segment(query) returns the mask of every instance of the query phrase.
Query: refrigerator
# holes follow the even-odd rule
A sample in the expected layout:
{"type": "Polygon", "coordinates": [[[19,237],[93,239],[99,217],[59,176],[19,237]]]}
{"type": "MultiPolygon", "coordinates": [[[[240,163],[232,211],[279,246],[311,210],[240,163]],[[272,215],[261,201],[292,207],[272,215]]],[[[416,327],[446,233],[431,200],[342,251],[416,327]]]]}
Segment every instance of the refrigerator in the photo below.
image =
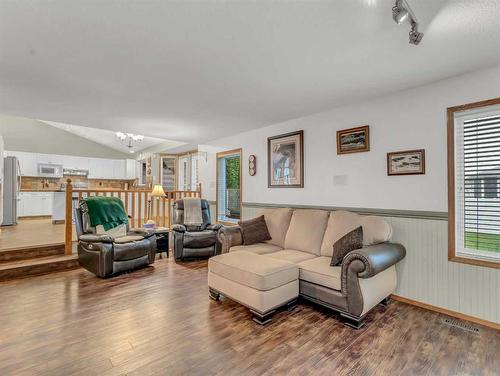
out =
{"type": "Polygon", "coordinates": [[[3,203],[3,220],[2,225],[17,225],[17,204],[18,202],[21,184],[21,174],[19,161],[16,157],[10,156],[4,158],[3,203]]]}

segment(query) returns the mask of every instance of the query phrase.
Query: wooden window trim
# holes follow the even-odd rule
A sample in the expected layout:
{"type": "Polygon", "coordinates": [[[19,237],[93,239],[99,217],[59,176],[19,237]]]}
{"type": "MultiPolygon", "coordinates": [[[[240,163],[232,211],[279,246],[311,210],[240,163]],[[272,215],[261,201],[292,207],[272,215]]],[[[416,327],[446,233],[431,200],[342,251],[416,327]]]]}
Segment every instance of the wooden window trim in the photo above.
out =
{"type": "Polygon", "coordinates": [[[500,262],[482,260],[463,257],[456,255],[455,244],[455,162],[454,164],[455,157],[454,142],[455,144],[454,131],[454,117],[455,113],[471,109],[485,107],[500,104],[500,98],[493,99],[487,100],[456,106],[447,108],[447,140],[448,178],[448,261],[493,268],[500,268],[500,262]]]}
{"type": "Polygon", "coordinates": [[[240,172],[239,170],[240,187],[239,192],[240,190],[240,221],[242,216],[242,189],[243,185],[242,178],[242,148],[237,148],[239,149],[234,149],[226,151],[216,153],[216,180],[215,178],[216,186],[216,212],[215,210],[216,218],[216,222],[225,225],[235,225],[235,222],[221,221],[218,220],[218,201],[219,195],[218,174],[219,170],[218,165],[218,159],[225,156],[239,154],[240,158],[240,172]]]}

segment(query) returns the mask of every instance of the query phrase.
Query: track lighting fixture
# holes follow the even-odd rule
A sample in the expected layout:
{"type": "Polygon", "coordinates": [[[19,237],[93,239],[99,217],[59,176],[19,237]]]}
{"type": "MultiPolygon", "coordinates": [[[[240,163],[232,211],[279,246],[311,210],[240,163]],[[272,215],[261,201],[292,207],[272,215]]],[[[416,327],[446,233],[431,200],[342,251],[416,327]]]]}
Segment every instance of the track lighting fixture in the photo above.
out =
{"type": "Polygon", "coordinates": [[[395,6],[392,9],[392,16],[394,21],[398,24],[400,24],[407,19],[408,19],[411,26],[411,29],[409,33],[409,43],[411,44],[418,45],[423,37],[423,33],[418,31],[418,22],[415,15],[406,1],[407,0],[396,0],[395,6]]]}

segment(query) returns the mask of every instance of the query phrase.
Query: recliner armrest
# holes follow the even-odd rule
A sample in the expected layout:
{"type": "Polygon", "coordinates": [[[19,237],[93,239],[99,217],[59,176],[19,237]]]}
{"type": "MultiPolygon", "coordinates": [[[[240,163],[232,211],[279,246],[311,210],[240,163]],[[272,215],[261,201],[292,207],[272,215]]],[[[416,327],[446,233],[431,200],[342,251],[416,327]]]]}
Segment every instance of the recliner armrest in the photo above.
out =
{"type": "Polygon", "coordinates": [[[152,236],[155,235],[155,231],[154,229],[144,228],[131,228],[127,233],[127,235],[139,235],[144,237],[147,238],[152,236]]]}
{"type": "Polygon", "coordinates": [[[206,227],[208,228],[205,229],[217,232],[224,226],[221,224],[212,224],[206,227]]]}
{"type": "Polygon", "coordinates": [[[100,235],[92,234],[84,234],[79,237],[79,241],[81,241],[89,243],[112,243],[114,242],[114,238],[112,236],[104,234],[100,235]]]}
{"type": "Polygon", "coordinates": [[[218,239],[222,245],[221,253],[227,253],[231,247],[243,244],[241,229],[239,226],[224,226],[219,229],[217,235],[218,239]]]}
{"type": "Polygon", "coordinates": [[[176,224],[172,225],[172,230],[176,232],[182,232],[182,233],[187,231],[186,227],[183,225],[179,224],[176,224]]]}

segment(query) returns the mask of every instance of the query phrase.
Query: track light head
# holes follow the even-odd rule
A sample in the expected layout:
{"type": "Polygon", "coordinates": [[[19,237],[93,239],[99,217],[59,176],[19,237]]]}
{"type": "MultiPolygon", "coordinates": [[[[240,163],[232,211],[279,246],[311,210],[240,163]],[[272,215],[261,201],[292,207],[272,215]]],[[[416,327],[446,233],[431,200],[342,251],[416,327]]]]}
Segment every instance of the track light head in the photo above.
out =
{"type": "Polygon", "coordinates": [[[411,26],[411,30],[409,33],[409,43],[415,45],[419,44],[423,37],[423,33],[418,31],[418,22],[415,15],[406,1],[407,0],[396,0],[394,7],[392,9],[392,18],[398,25],[407,19],[408,19],[411,26]]]}
{"type": "Polygon", "coordinates": [[[393,19],[397,24],[401,24],[408,16],[409,14],[407,10],[397,5],[392,8],[392,12],[393,19]]]}
{"type": "Polygon", "coordinates": [[[418,45],[422,39],[424,34],[418,31],[416,24],[415,24],[409,33],[409,43],[411,44],[418,45]]]}

